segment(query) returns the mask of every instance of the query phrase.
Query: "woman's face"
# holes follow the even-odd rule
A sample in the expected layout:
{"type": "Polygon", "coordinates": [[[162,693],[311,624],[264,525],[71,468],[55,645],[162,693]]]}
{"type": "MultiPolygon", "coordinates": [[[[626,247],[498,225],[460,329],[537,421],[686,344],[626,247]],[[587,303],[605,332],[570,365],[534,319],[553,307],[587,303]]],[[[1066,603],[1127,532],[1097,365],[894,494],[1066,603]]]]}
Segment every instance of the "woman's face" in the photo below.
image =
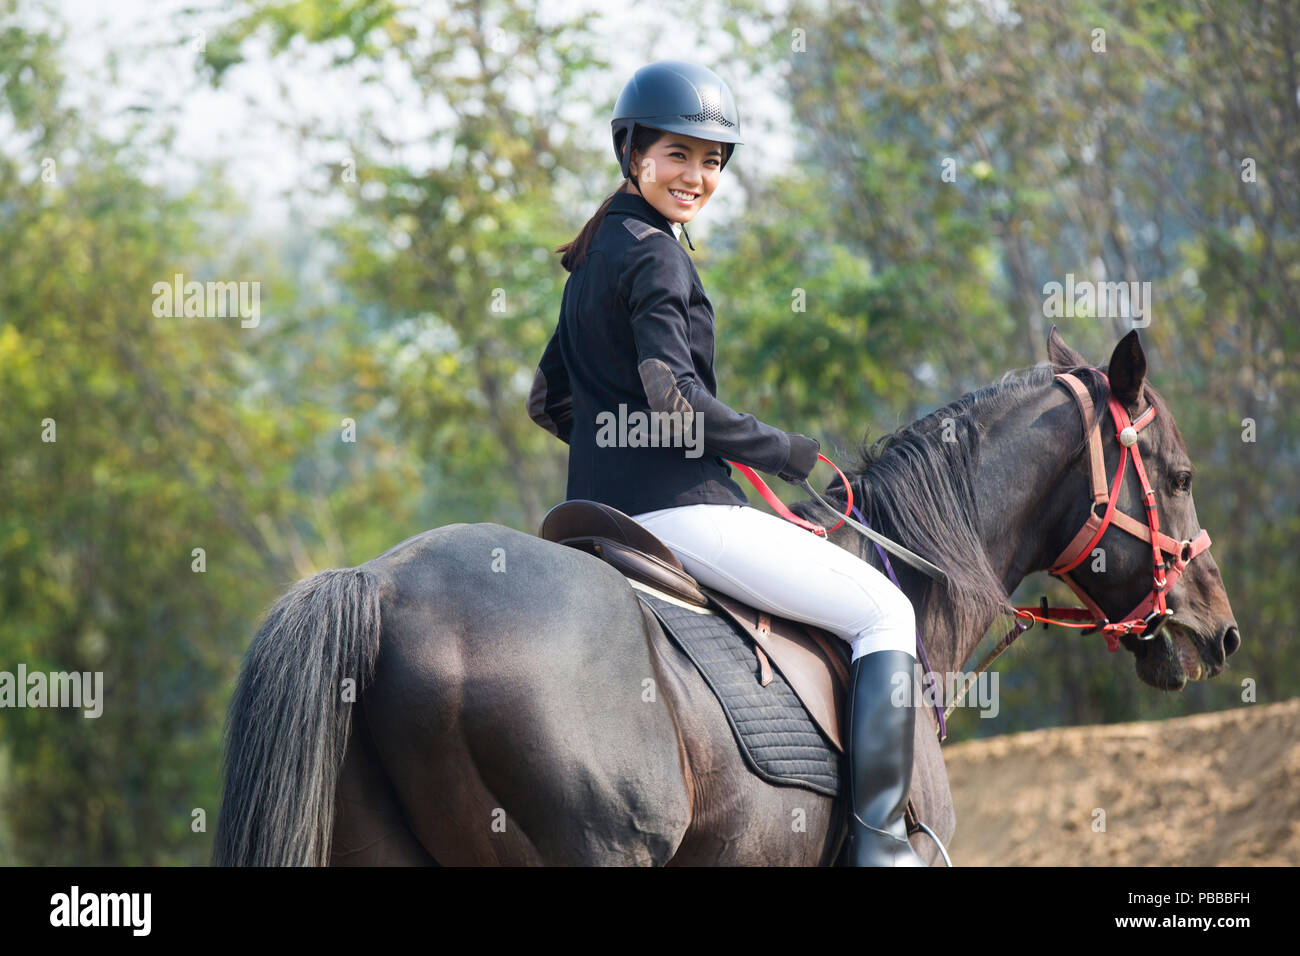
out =
{"type": "Polygon", "coordinates": [[[665,133],[643,156],[637,151],[633,151],[632,162],[642,196],[671,222],[689,223],[710,198],[718,183],[723,155],[721,143],[677,133],[665,133]]]}

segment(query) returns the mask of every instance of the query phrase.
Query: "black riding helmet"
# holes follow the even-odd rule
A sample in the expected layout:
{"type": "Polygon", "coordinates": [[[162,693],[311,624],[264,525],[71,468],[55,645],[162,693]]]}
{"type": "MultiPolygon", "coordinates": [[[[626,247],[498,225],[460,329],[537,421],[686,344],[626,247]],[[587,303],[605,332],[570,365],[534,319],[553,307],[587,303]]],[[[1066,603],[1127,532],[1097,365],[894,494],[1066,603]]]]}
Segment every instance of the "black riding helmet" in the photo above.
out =
{"type": "Polygon", "coordinates": [[[714,72],[702,66],[682,61],[665,60],[655,62],[639,69],[627,83],[616,103],[611,124],[614,148],[624,178],[629,178],[630,150],[624,151],[635,124],[729,144],[719,168],[724,168],[736,145],[741,145],[738,111],[730,89],[714,72]]]}

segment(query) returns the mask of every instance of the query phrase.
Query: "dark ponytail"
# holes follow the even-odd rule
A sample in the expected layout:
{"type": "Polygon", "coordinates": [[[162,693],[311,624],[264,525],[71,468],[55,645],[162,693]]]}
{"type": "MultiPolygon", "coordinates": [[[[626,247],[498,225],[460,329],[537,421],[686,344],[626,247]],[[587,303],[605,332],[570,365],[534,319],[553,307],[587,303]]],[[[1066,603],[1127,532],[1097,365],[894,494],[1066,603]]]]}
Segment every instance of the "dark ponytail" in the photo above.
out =
{"type": "Polygon", "coordinates": [[[622,185],[608,196],[574,239],[553,251],[563,253],[561,263],[565,270],[571,273],[585,261],[590,243],[603,222],[612,201],[622,190],[622,185]]]}
{"type": "MultiPolygon", "coordinates": [[[[587,257],[589,247],[604,220],[611,202],[624,189],[622,184],[603,201],[595,213],[583,227],[575,238],[553,251],[562,254],[561,265],[570,273],[580,267],[587,257]]],[[[661,130],[635,124],[632,136],[631,150],[644,155],[665,133],[661,130]]]]}

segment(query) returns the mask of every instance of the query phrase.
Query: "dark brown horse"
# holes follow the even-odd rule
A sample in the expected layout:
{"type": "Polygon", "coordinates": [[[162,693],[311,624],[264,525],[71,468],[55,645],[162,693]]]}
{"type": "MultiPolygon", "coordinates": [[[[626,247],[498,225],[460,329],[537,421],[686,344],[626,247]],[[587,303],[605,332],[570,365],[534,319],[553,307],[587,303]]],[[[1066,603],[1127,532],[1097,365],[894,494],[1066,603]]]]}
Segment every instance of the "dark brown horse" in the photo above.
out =
{"type": "MultiPolygon", "coordinates": [[[[295,585],[271,611],[248,651],[230,707],[224,796],[213,855],[216,864],[832,864],[842,833],[836,800],[797,788],[768,785],[747,769],[722,710],[689,659],[667,638],[617,571],[593,557],[498,524],[449,525],[415,536],[356,569],[324,571],[295,585]]],[[[1047,363],[974,392],[877,443],[851,473],[856,496],[873,526],[947,571],[946,588],[899,566],[901,586],[913,601],[933,672],[956,674],[1024,576],[1047,567],[1083,522],[1088,510],[1084,433],[1073,399],[1052,384],[1055,371],[1078,370],[1102,410],[1109,387],[1132,414],[1155,402],[1161,414],[1140,439],[1163,530],[1182,540],[1200,528],[1185,477],[1191,463],[1174,421],[1145,379],[1146,362],[1135,331],[1122,339],[1111,358],[1108,383],[1052,332],[1047,363]]],[[[1192,562],[1167,598],[1173,614],[1152,638],[1123,637],[1143,681],[1162,690],[1180,689],[1189,676],[1172,637],[1197,648],[1192,677],[1217,676],[1240,640],[1218,569],[1208,552],[1192,562]]],[[[1114,621],[1138,603],[1151,587],[1151,547],[1115,528],[1104,537],[1105,573],[1083,566],[1076,578],[1114,621]]],[[[920,816],[946,843],[956,825],[933,721],[920,719],[911,796],[920,816]]],[[[831,540],[875,562],[854,530],[841,526],[831,540]]],[[[1128,481],[1118,508],[1142,515],[1136,482],[1128,481]]],[[[938,855],[932,840],[916,834],[912,844],[931,863],[938,855]]],[[[1119,457],[1114,435],[1103,431],[1109,474],[1119,457]]]]}

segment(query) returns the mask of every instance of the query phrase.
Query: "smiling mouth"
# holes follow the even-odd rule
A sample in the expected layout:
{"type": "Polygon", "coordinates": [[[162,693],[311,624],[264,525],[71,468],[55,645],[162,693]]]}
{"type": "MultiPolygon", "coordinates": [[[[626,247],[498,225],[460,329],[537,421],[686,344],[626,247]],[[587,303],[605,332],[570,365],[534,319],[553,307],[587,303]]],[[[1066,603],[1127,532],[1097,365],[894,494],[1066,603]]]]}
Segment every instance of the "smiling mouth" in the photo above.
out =
{"type": "Polygon", "coordinates": [[[688,204],[693,202],[698,198],[699,194],[679,190],[669,189],[668,192],[676,199],[680,202],[688,204]]]}

